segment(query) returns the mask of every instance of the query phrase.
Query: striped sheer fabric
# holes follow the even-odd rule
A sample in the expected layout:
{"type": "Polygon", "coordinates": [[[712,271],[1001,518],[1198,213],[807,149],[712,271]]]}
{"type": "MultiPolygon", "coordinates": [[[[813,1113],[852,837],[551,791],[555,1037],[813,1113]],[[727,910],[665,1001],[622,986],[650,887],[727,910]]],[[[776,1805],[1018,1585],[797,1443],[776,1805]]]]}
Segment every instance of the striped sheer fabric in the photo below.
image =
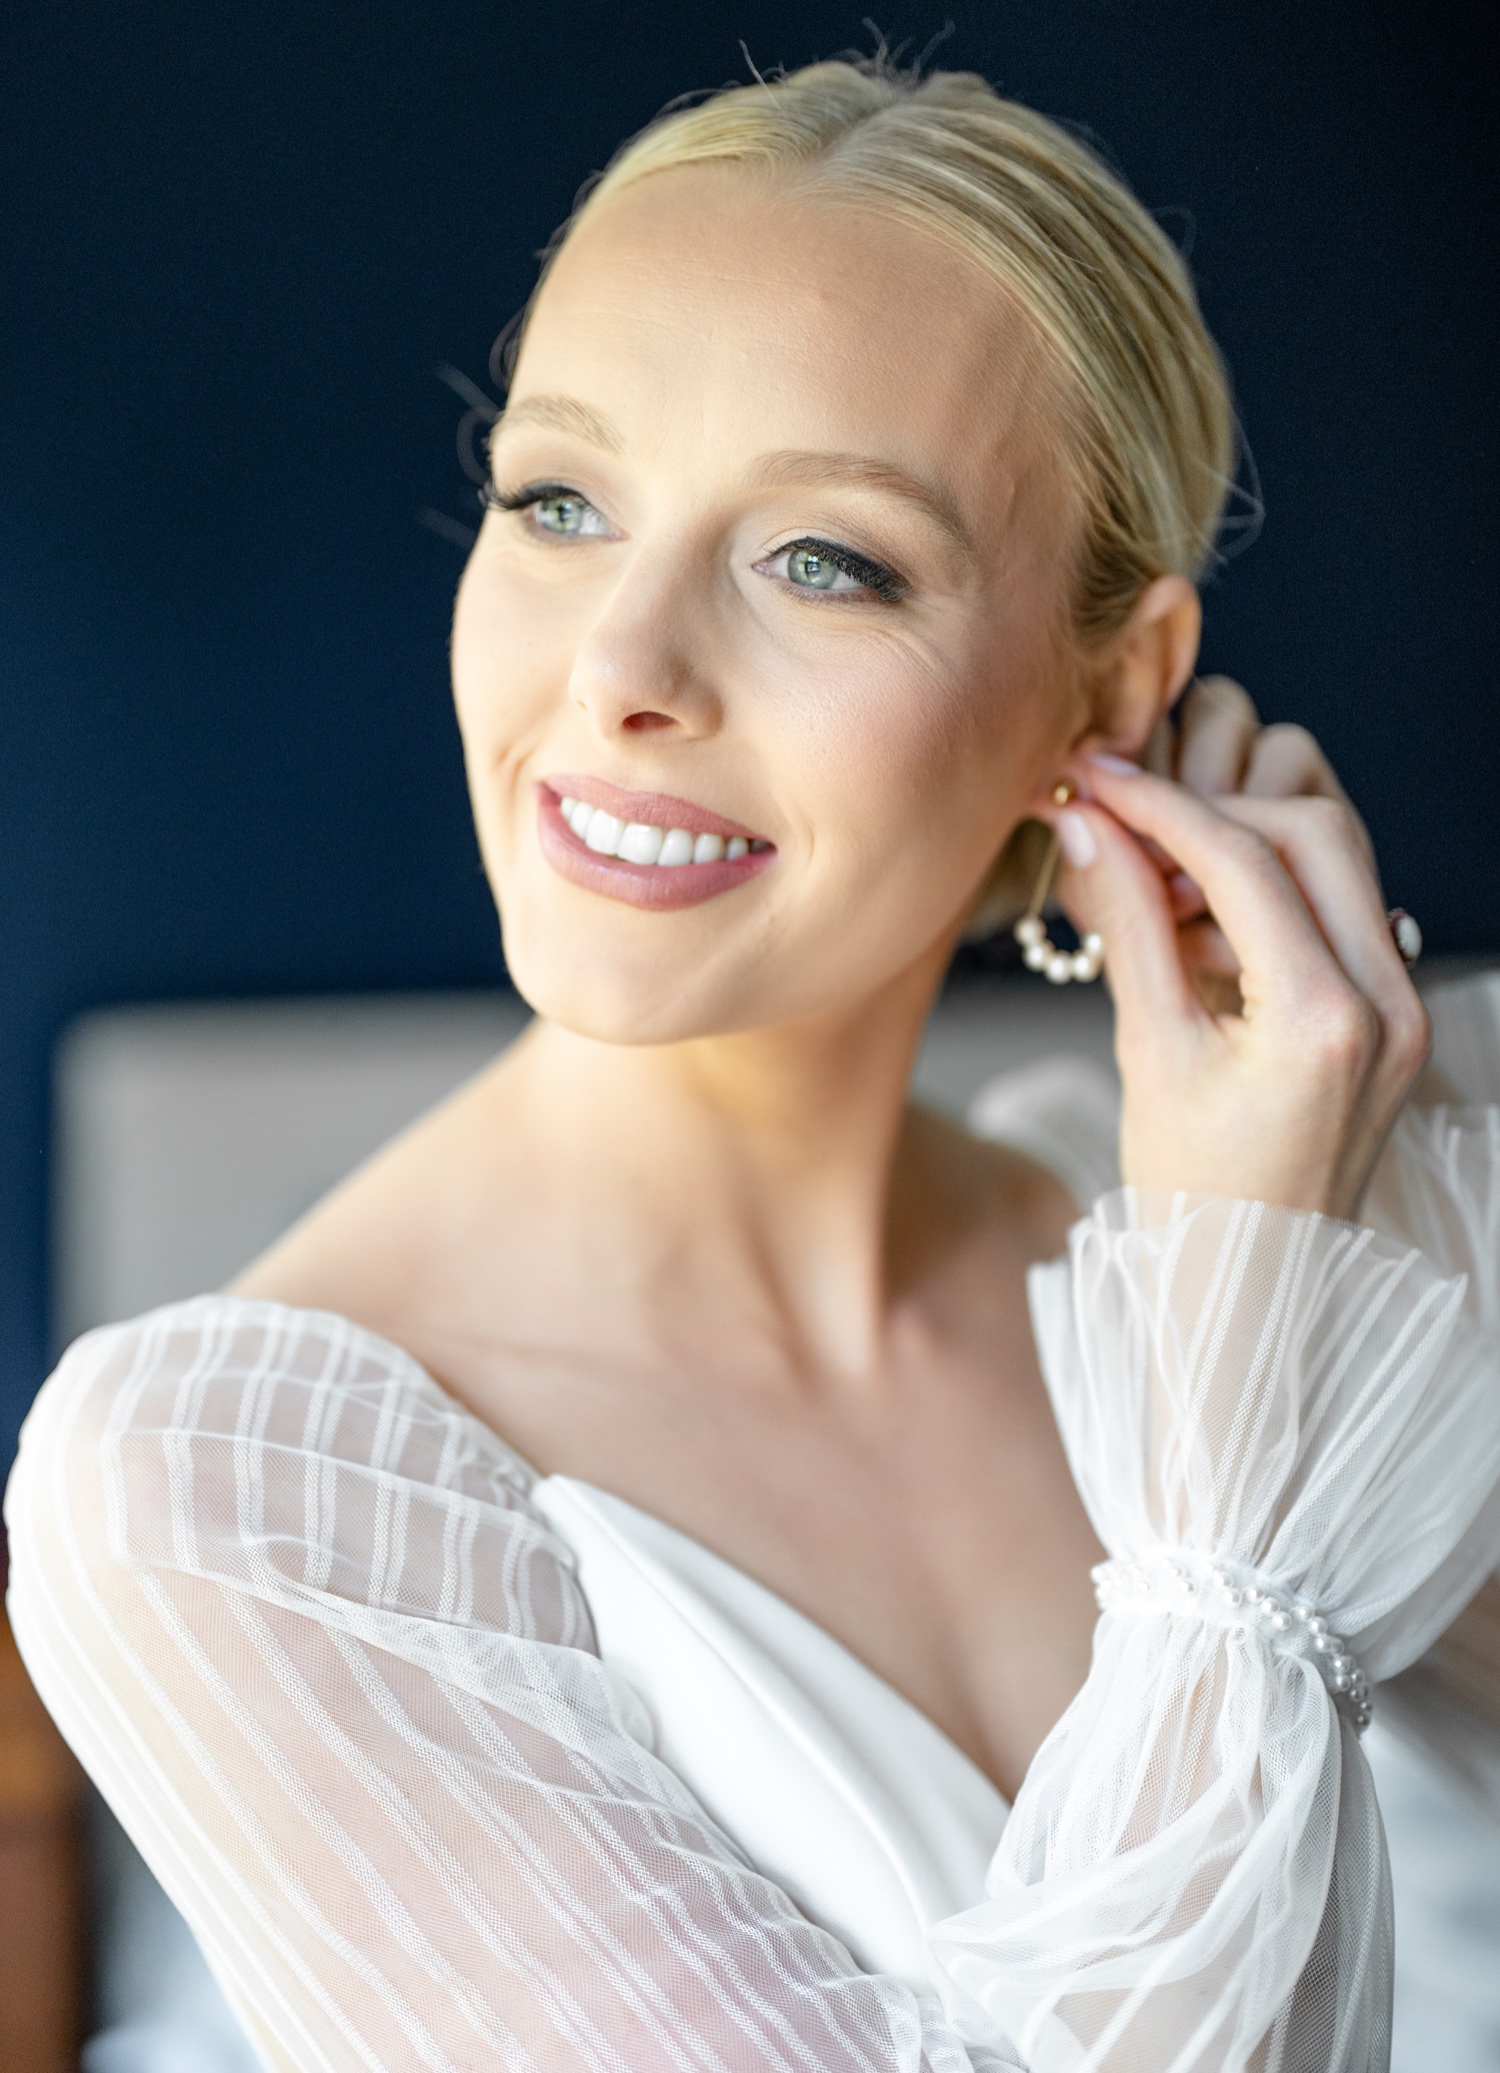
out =
{"type": "MultiPolygon", "coordinates": [[[[586,2068],[615,2073],[1027,2068],[1029,2073],[1373,2073],[1385,2064],[1390,1920],[1379,1819],[1358,1742],[1311,1657],[1212,1593],[1190,1607],[1150,1593],[1101,1617],[1090,1678],[1031,1766],[981,1894],[934,1932],[926,1979],[870,1975],[751,1864],[651,1751],[649,1726],[629,1689],[600,1658],[569,1554],[533,1502],[530,1472],[398,1350],[335,1317],[210,1296],[80,1340],[37,1400],[8,1497],[14,1623],[32,1673],[65,1732],[190,1923],[268,2066],[295,2069],[586,2068]]],[[[1394,1149],[1378,1231],[1238,1202],[1102,1199],[1031,1291],[1044,1369],[1080,1488],[1110,1554],[1148,1571],[1159,1557],[1224,1566],[1316,1607],[1375,1679],[1417,1658],[1500,1559],[1500,1359],[1495,1318],[1496,1119],[1452,1115],[1413,1125],[1394,1149]]]]}
{"type": "Polygon", "coordinates": [[[1325,1623],[1372,1681],[1405,1667],[1429,1647],[1500,1560],[1500,1346],[1470,1312],[1470,1279],[1440,1275],[1418,1252],[1364,1228],[1247,1203],[1208,1200],[1144,1203],[1127,1192],[1105,1198],[1073,1233],[1068,1263],[1034,1271],[1032,1301],[1050,1392],[1075,1476],[1101,1541],[1142,1580],[1100,1618],[1089,1680],[1034,1760],[989,1872],[985,1902],[937,1932],[943,1964],[1013,2035],[1028,2065],[1206,2073],[1219,2067],[1364,2073],[1389,2061],[1390,1903],[1379,1811],[1352,1719],[1337,1707],[1298,1607],[1325,1623]]]}
{"type": "Polygon", "coordinates": [[[568,1553],[527,1498],[531,1475],[398,1350],[329,1315],[210,1297],[85,1337],[69,1353],[32,1412],[6,1502],[14,1555],[10,1604],[27,1665],[69,1740],[193,1929],[240,2019],[270,2067],[320,2069],[758,2069],[992,2069],[1014,2061],[961,2043],[933,1993],[865,1973],[746,1861],[651,1752],[639,1704],[600,1660],[568,1553]]]}

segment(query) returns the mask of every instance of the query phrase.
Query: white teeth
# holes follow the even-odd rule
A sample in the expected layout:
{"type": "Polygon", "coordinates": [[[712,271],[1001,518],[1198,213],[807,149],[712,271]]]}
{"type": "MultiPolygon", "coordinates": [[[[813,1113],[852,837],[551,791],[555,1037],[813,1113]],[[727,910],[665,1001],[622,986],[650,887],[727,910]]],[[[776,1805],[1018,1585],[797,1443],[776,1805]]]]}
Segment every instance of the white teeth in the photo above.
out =
{"type": "Polygon", "coordinates": [[[601,809],[595,809],[592,813],[583,839],[589,849],[601,855],[616,856],[625,823],[601,809]]]}
{"type": "Polygon", "coordinates": [[[664,843],[664,831],[659,827],[647,824],[633,823],[626,826],[619,843],[617,853],[622,859],[641,865],[657,864],[664,843]]]}
{"type": "Polygon", "coordinates": [[[759,837],[753,840],[738,836],[727,839],[714,833],[695,834],[679,827],[666,830],[653,824],[627,823],[605,810],[569,796],[560,796],[558,803],[562,816],[585,846],[600,856],[617,856],[633,864],[672,867],[739,859],[752,851],[763,851],[772,846],[759,837]]]}

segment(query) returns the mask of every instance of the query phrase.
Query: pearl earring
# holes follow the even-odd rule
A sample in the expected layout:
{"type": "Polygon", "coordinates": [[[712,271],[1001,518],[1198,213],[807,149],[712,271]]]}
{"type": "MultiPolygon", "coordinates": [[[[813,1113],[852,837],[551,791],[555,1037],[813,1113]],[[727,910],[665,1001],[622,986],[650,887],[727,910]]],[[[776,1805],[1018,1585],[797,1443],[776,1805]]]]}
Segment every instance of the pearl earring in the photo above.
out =
{"type": "MultiPolygon", "coordinates": [[[[1060,858],[1060,841],[1054,829],[1026,913],[1015,923],[1013,934],[1022,947],[1025,966],[1044,975],[1052,984],[1087,983],[1099,977],[1105,951],[1102,937],[1093,931],[1084,936],[1078,950],[1070,953],[1051,943],[1042,914],[1060,858]]],[[[1071,784],[1063,780],[1054,787],[1052,798],[1059,806],[1068,804],[1075,795],[1071,784]]]]}

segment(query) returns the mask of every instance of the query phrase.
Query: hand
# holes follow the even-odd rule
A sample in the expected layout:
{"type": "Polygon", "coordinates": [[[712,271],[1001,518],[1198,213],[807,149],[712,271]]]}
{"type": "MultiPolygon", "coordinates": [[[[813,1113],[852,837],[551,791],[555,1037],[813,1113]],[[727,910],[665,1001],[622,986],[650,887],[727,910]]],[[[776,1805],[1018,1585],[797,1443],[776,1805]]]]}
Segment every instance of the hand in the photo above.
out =
{"type": "MultiPolygon", "coordinates": [[[[1176,779],[1203,799],[1235,794],[1269,798],[1309,796],[1340,800],[1353,816],[1354,809],[1319,743],[1307,729],[1291,723],[1262,727],[1255,704],[1242,686],[1223,675],[1194,680],[1171,716],[1163,716],[1139,759],[1148,771],[1176,779]]],[[[1168,869],[1167,888],[1179,926],[1184,958],[1200,996],[1211,1009],[1230,1013],[1239,1009],[1238,965],[1224,936],[1211,919],[1201,888],[1186,874],[1168,869]]],[[[1356,817],[1373,868],[1374,849],[1356,817]]]]}
{"type": "MultiPolygon", "coordinates": [[[[1354,1214],[1382,1142],[1427,1053],[1428,1020],[1392,941],[1366,832],[1331,776],[1332,788],[1290,798],[1240,794],[1201,798],[1187,785],[1105,756],[1080,762],[1081,802],[1055,814],[1067,861],[1059,891],[1071,919],[1104,935],[1125,1095],[1121,1145],[1123,1178],[1138,1187],[1245,1197],[1347,1217],[1354,1214]],[[1235,1006],[1216,1005],[1198,990],[1205,956],[1237,977],[1235,1006]],[[1200,919],[1181,917],[1197,901],[1200,919]]],[[[1320,774],[1282,730],[1265,730],[1251,748],[1279,734],[1286,745],[1262,752],[1262,772],[1282,757],[1320,774]]],[[[1195,730],[1198,771],[1210,764],[1207,723],[1195,730]]],[[[1222,748],[1230,730],[1216,726],[1213,739],[1222,748]]]]}
{"type": "Polygon", "coordinates": [[[1318,742],[1305,728],[1291,723],[1262,727],[1256,707],[1242,685],[1222,675],[1196,679],[1181,698],[1173,714],[1162,719],[1148,741],[1140,759],[1143,766],[1155,774],[1177,779],[1202,798],[1242,792],[1254,797],[1325,796],[1347,801],[1347,797],[1318,742]]]}

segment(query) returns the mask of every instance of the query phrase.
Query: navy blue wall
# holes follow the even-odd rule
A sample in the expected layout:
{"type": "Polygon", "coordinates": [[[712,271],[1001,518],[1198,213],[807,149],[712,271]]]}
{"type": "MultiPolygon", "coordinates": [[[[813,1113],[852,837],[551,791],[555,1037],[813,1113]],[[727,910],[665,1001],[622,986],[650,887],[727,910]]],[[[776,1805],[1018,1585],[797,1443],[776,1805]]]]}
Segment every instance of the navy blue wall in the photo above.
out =
{"type": "MultiPolygon", "coordinates": [[[[869,42],[857,12],[815,0],[502,7],[447,0],[113,4],[8,9],[0,43],[0,1186],[0,1467],[45,1360],[46,1080],[55,1033],[80,1008],[137,998],[472,984],[501,977],[495,927],[470,837],[444,678],[445,621],[460,556],[415,514],[465,509],[452,441],[459,407],[432,374],[445,361],[482,378],[489,346],[580,179],[673,93],[743,74],[739,37],[762,68],[869,42]]],[[[1324,736],[1376,829],[1391,893],[1418,913],[1438,949],[1500,946],[1492,578],[1496,546],[1493,214],[1484,185],[1494,74],[1478,11],[1344,0],[1021,0],[964,6],[940,62],[975,67],[1050,112],[1087,123],[1192,249],[1208,314],[1233,366],[1270,513],[1264,535],[1211,593],[1208,661],[1244,675],[1270,715],[1303,717],[1324,736]]],[[[920,45],[944,20],[924,0],[882,24],[920,45]]]]}

